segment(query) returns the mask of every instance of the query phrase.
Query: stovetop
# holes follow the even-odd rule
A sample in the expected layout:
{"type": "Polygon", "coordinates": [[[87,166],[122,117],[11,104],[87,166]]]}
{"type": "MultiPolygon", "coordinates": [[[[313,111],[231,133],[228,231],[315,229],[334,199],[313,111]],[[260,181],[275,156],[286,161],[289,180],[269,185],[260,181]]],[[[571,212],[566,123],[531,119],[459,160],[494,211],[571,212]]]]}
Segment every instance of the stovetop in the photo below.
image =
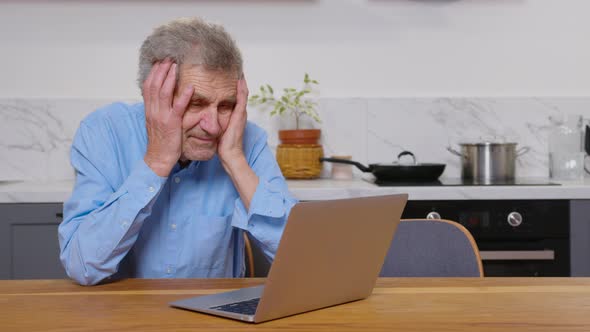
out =
{"type": "Polygon", "coordinates": [[[548,179],[540,178],[518,178],[513,180],[495,181],[489,183],[472,180],[467,180],[459,178],[442,178],[434,182],[410,182],[386,181],[374,180],[374,183],[379,186],[559,186],[559,183],[552,182],[548,179]]]}

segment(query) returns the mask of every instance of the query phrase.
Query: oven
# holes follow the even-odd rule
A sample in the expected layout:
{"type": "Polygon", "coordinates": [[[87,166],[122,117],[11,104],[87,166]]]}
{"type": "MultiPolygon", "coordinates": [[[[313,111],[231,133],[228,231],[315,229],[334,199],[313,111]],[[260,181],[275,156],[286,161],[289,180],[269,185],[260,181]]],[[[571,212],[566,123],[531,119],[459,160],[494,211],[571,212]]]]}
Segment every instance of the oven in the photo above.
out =
{"type": "Polygon", "coordinates": [[[460,223],[471,232],[479,248],[483,264],[485,276],[570,276],[570,262],[569,227],[570,218],[569,201],[564,200],[447,200],[445,201],[409,201],[402,217],[406,219],[419,218],[447,219],[460,223]]]}

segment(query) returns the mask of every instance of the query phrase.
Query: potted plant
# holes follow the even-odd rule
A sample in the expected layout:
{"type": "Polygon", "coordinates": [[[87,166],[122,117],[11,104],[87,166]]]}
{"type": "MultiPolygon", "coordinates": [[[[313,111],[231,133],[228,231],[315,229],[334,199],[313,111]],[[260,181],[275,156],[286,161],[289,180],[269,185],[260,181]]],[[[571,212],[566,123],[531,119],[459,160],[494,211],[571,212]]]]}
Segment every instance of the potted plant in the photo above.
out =
{"type": "Polygon", "coordinates": [[[277,160],[283,174],[286,178],[295,179],[306,179],[319,177],[322,169],[320,159],[323,155],[323,150],[319,142],[321,131],[317,129],[300,129],[301,121],[305,116],[320,124],[321,120],[317,111],[317,103],[305,97],[312,92],[312,86],[320,84],[306,73],[303,81],[304,85],[302,89],[288,88],[283,89],[283,95],[275,97],[273,88],[269,84],[263,85],[259,88],[259,93],[252,95],[249,99],[249,104],[273,107],[270,116],[289,114],[295,118],[295,129],[279,130],[279,138],[281,143],[277,148],[277,160]]]}
{"type": "Polygon", "coordinates": [[[249,99],[249,103],[253,105],[270,106],[273,108],[270,114],[271,116],[288,114],[294,117],[295,121],[295,129],[285,130],[279,130],[279,138],[283,144],[317,144],[321,134],[320,129],[301,129],[300,125],[303,117],[308,117],[318,123],[322,123],[317,110],[317,103],[305,97],[312,92],[312,85],[319,85],[318,81],[310,78],[306,72],[303,79],[304,85],[302,89],[288,88],[283,89],[283,94],[279,97],[275,99],[273,87],[268,84],[260,86],[258,94],[252,95],[249,99]]]}

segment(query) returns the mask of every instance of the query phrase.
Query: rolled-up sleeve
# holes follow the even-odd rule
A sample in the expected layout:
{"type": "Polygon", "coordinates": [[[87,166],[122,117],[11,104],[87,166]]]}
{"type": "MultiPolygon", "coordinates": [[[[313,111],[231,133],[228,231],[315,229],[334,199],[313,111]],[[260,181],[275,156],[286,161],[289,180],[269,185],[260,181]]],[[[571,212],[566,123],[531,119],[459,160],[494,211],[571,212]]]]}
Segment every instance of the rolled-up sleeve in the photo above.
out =
{"type": "Polygon", "coordinates": [[[267,136],[263,132],[256,138],[249,163],[253,170],[259,178],[259,182],[251,202],[249,212],[245,207],[240,198],[236,199],[232,219],[232,225],[249,232],[267,257],[273,259],[279,244],[283,230],[291,209],[298,201],[289,193],[287,185],[274,156],[266,142],[267,136]]]}

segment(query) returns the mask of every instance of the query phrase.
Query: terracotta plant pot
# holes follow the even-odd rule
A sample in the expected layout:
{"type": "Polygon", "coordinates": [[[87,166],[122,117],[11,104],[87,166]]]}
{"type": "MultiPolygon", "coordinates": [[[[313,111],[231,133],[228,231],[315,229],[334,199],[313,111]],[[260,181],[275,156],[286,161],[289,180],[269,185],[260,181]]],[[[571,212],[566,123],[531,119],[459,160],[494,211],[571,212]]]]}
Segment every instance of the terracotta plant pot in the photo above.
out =
{"type": "Polygon", "coordinates": [[[297,130],[279,130],[279,138],[282,144],[318,144],[321,133],[321,129],[299,129],[297,130]]]}
{"type": "Polygon", "coordinates": [[[307,179],[316,178],[320,175],[322,168],[322,164],[319,159],[323,157],[323,149],[319,142],[321,130],[317,129],[300,129],[298,130],[279,130],[279,138],[281,142],[277,148],[277,161],[284,176],[289,179],[307,179]]]}

